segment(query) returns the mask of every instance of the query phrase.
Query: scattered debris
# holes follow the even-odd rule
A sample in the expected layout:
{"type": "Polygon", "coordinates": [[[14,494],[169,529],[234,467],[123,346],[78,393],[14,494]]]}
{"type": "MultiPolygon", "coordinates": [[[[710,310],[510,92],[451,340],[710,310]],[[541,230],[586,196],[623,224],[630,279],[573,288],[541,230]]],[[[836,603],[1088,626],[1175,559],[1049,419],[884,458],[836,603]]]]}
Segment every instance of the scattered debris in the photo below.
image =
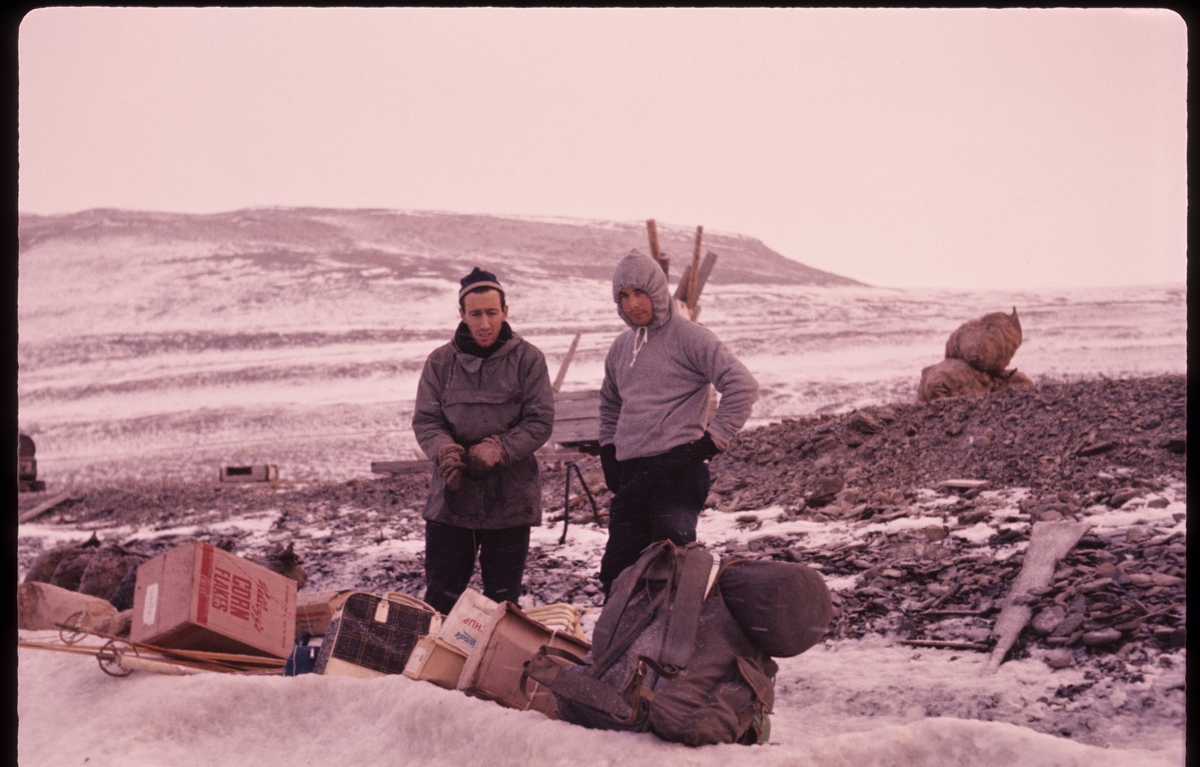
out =
{"type": "Polygon", "coordinates": [[[250,466],[221,467],[219,478],[221,482],[273,482],[278,480],[278,467],[274,465],[256,465],[250,466]]]}
{"type": "Polygon", "coordinates": [[[69,500],[72,498],[72,493],[68,491],[60,494],[48,500],[25,512],[18,515],[18,524],[31,521],[44,513],[69,500]]]}
{"type": "Polygon", "coordinates": [[[36,446],[32,438],[23,433],[18,433],[18,465],[17,470],[18,492],[43,492],[45,488],[45,482],[37,479],[36,446]]]}

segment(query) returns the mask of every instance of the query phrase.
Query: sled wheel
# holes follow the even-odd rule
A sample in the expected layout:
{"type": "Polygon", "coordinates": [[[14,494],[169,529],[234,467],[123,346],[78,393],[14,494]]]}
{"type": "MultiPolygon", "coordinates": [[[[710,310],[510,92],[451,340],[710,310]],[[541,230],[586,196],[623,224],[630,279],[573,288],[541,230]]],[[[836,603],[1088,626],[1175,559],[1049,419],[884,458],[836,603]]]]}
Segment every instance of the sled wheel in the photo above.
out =
{"type": "Polygon", "coordinates": [[[124,677],[130,675],[131,671],[120,666],[120,659],[122,655],[132,651],[134,657],[138,655],[137,648],[119,640],[109,640],[99,651],[96,656],[102,671],[111,676],[118,677],[124,677]]]}
{"type": "Polygon", "coordinates": [[[62,642],[68,645],[72,645],[91,632],[94,627],[94,620],[92,615],[84,610],[70,615],[63,623],[59,624],[59,635],[62,642]]]}

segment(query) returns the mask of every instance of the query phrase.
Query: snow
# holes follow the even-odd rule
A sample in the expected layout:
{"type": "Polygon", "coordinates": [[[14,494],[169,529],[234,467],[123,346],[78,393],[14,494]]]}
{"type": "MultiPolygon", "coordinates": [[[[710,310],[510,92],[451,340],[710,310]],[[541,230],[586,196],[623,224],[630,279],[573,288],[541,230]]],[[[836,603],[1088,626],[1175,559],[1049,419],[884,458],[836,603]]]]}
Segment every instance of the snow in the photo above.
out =
{"type": "MultiPolygon", "coordinates": [[[[1068,702],[1055,691],[1089,682],[1082,668],[1051,670],[1038,654],[1004,663],[995,675],[983,675],[987,654],[904,646],[891,637],[871,636],[862,640],[826,641],[798,657],[780,660],[769,744],[687,748],[646,735],[592,731],[398,676],[367,680],[309,675],[293,678],[207,674],[177,678],[138,671],[126,678],[107,677],[90,657],[23,648],[18,651],[19,758],[23,767],[70,765],[206,765],[269,767],[299,762],[384,765],[583,765],[732,767],[742,765],[947,767],[1020,765],[1153,767],[1184,764],[1183,728],[1169,719],[1141,713],[1139,700],[1182,695],[1187,651],[1166,654],[1138,669],[1145,681],[1121,687],[1104,678],[1068,702]],[[1078,709],[1106,740],[1104,748],[1018,726],[1078,709]]],[[[724,557],[767,535],[796,539],[801,547],[855,544],[874,531],[925,527],[941,519],[943,495],[920,493],[906,516],[889,522],[787,520],[778,506],[734,514],[707,510],[700,517],[697,536],[724,557]]],[[[1110,533],[1144,525],[1162,539],[1186,525],[1173,515],[1186,513],[1186,485],[1172,480],[1162,492],[1167,508],[1096,512],[1089,519],[1110,533]]],[[[561,546],[562,525],[553,523],[533,528],[530,544],[596,570],[607,534],[590,523],[571,525],[561,546]]],[[[331,542],[330,547],[348,554],[335,560],[343,572],[362,572],[388,556],[415,557],[424,545],[419,536],[399,541],[388,536],[358,548],[331,542]]],[[[1025,490],[1010,487],[980,495],[995,507],[990,521],[957,531],[979,543],[1009,523],[1025,490]]],[[[264,540],[272,514],[260,514],[216,522],[208,527],[264,540]]],[[[26,524],[18,534],[51,545],[87,534],[51,525],[26,524]]],[[[156,529],[112,526],[101,531],[105,540],[157,534],[187,534],[192,528],[181,525],[156,529]]],[[[835,593],[853,590],[858,577],[827,578],[827,586],[835,593]]],[[[56,641],[57,633],[20,631],[22,640],[56,641]]],[[[600,610],[588,609],[581,622],[589,636],[600,610]]],[[[304,532],[318,538],[330,532],[307,528],[304,532]]],[[[1002,553],[979,546],[979,557],[1002,553]]]]}
{"type": "MultiPolygon", "coordinates": [[[[878,642],[819,647],[780,664],[769,744],[753,747],[731,745],[694,748],[664,742],[651,735],[595,731],[552,720],[539,713],[517,711],[398,675],[366,680],[308,675],[292,678],[206,674],[178,677],[136,672],[124,679],[104,675],[91,658],[23,648],[19,650],[19,763],[24,767],[74,765],[263,767],[294,764],[435,765],[471,766],[577,765],[730,767],[756,765],[963,767],[969,765],[1040,767],[1152,767],[1182,764],[1183,744],[1179,732],[1149,749],[1089,746],[1006,723],[929,715],[920,704],[907,704],[913,687],[947,700],[989,693],[1000,704],[1034,706],[1072,676],[1066,671],[1049,678],[1038,660],[1007,663],[996,676],[979,676],[986,656],[891,647],[878,642]]],[[[47,641],[53,632],[20,632],[23,638],[47,641]]]]}

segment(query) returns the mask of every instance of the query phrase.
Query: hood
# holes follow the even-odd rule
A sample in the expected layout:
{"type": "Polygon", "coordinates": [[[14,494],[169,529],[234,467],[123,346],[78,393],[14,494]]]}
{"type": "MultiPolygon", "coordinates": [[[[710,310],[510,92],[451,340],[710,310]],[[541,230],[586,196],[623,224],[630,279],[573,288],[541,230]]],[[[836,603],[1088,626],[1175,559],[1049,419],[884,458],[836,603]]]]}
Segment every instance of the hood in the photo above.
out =
{"type": "Polygon", "coordinates": [[[656,261],[650,257],[633,248],[617,265],[613,278],[613,298],[617,306],[617,312],[624,322],[632,328],[635,327],[629,318],[621,308],[619,294],[622,289],[631,288],[641,289],[651,297],[654,317],[648,328],[659,328],[671,318],[673,311],[673,304],[666,276],[656,261]]]}

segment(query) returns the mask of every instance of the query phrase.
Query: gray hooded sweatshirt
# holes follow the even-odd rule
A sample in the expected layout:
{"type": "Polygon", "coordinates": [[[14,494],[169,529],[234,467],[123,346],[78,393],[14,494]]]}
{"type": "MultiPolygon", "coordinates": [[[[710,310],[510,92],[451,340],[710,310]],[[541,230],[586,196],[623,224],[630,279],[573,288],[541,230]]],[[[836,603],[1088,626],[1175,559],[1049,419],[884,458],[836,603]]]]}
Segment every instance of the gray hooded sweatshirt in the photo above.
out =
{"type": "Polygon", "coordinates": [[[619,316],[631,327],[615,339],[606,358],[605,376],[600,393],[600,444],[615,444],[618,461],[662,454],[677,446],[701,438],[706,430],[710,383],[722,396],[708,431],[716,441],[727,444],[747,420],[758,394],[758,384],[746,367],[736,359],[711,331],[676,312],[665,275],[656,261],[634,249],[620,261],[613,276],[613,294],[619,316]],[[620,307],[619,292],[627,287],[641,289],[651,297],[654,317],[648,326],[638,329],[620,307]]]}

